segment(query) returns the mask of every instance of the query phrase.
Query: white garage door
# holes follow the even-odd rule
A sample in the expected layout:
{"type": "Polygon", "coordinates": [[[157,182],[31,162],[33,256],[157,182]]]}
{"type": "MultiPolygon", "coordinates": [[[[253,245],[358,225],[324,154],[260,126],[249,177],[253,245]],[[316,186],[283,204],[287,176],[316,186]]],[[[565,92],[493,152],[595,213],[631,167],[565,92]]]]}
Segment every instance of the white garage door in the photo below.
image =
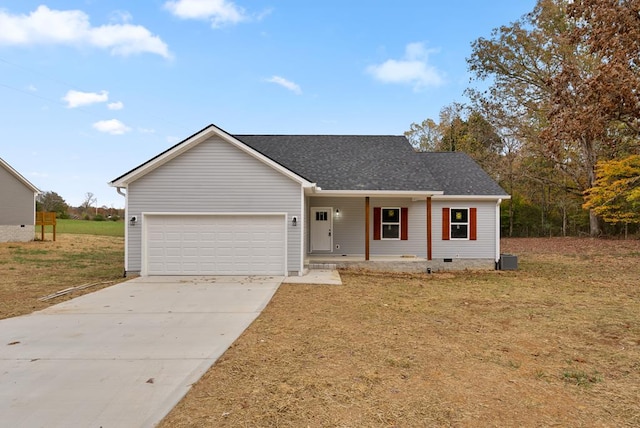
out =
{"type": "Polygon", "coordinates": [[[285,275],[285,215],[146,215],[145,219],[146,235],[146,263],[148,275],[285,275]]]}

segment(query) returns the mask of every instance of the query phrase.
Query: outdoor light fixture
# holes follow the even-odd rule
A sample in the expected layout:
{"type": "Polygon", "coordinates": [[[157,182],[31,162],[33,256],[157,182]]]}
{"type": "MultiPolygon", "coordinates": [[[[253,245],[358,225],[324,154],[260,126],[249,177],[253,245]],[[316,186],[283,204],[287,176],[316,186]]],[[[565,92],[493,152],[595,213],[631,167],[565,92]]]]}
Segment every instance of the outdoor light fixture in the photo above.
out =
{"type": "Polygon", "coordinates": [[[137,222],[137,218],[136,216],[132,216],[130,219],[130,224],[131,226],[135,226],[136,222],[137,222]]]}
{"type": "Polygon", "coordinates": [[[337,208],[336,207],[335,213],[336,217],[340,217],[340,210],[337,208]]]}
{"type": "Polygon", "coordinates": [[[298,217],[294,216],[292,218],[292,226],[295,226],[293,227],[297,226],[297,218],[298,217]]]}

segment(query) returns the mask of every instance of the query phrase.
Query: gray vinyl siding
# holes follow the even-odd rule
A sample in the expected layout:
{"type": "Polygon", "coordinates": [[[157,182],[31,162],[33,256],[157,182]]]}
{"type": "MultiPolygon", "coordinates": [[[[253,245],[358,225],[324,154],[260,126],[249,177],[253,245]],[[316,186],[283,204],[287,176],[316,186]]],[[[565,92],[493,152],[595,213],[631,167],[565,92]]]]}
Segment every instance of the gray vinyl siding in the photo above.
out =
{"type": "Polygon", "coordinates": [[[442,259],[447,258],[458,259],[494,259],[496,252],[496,201],[438,201],[434,200],[432,206],[433,220],[432,224],[433,232],[432,240],[433,248],[433,259],[442,259]],[[477,240],[473,241],[469,240],[442,240],[442,208],[471,208],[473,207],[477,208],[477,240]]]}
{"type": "MultiPolygon", "coordinates": [[[[409,199],[381,198],[371,198],[370,204],[371,210],[371,227],[373,228],[373,207],[390,208],[398,207],[396,208],[408,207],[408,240],[376,240],[372,240],[370,246],[370,255],[375,256],[400,255],[411,255],[423,258],[427,256],[426,208],[426,200],[413,201],[409,199]]],[[[373,229],[370,236],[373,239],[373,229]]]]}
{"type": "MultiPolygon", "coordinates": [[[[375,256],[398,255],[414,255],[418,257],[426,257],[426,201],[413,201],[407,198],[370,198],[370,255],[375,256]],[[409,225],[408,240],[387,240],[373,241],[373,207],[408,207],[408,219],[409,225]]],[[[358,255],[365,255],[365,198],[329,197],[310,197],[309,207],[333,207],[333,254],[358,255]],[[340,216],[335,215],[336,209],[340,210],[340,216]],[[340,246],[339,250],[336,245],[340,246]]],[[[308,244],[305,249],[309,250],[308,244]]]]}
{"type": "MultiPolygon", "coordinates": [[[[289,271],[298,271],[300,266],[302,227],[293,227],[290,220],[292,216],[301,216],[302,195],[301,185],[222,139],[213,137],[197,145],[132,183],[128,187],[127,217],[136,216],[141,219],[142,213],[161,212],[189,212],[220,213],[229,212],[262,213],[270,212],[287,213],[287,267],[289,271]]],[[[128,272],[141,271],[141,234],[143,226],[140,221],[135,226],[128,225],[128,272]]]]}
{"type": "Polygon", "coordinates": [[[365,250],[365,232],[364,228],[365,220],[364,214],[365,206],[365,198],[334,198],[314,197],[310,198],[309,209],[307,212],[308,223],[307,230],[307,242],[306,251],[309,251],[308,237],[309,229],[312,220],[309,214],[310,208],[317,207],[329,207],[333,208],[333,254],[358,255],[364,254],[365,250]],[[336,217],[335,210],[340,209],[340,215],[336,217]],[[340,245],[338,250],[335,245],[340,245]]]}
{"type": "Polygon", "coordinates": [[[4,167],[0,166],[0,225],[35,225],[35,208],[34,191],[29,188],[8,171],[4,167]]]}

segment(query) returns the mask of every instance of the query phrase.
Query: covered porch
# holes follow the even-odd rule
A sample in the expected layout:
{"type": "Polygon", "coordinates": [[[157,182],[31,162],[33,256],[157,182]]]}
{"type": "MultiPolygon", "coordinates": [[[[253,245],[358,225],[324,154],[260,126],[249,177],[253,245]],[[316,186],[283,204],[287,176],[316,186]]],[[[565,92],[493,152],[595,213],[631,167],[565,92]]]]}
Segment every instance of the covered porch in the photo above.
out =
{"type": "Polygon", "coordinates": [[[324,263],[350,265],[366,261],[380,263],[409,263],[424,262],[432,259],[432,192],[368,192],[364,195],[354,192],[341,193],[337,197],[332,191],[321,195],[315,194],[305,200],[306,218],[304,264],[324,263]]]}

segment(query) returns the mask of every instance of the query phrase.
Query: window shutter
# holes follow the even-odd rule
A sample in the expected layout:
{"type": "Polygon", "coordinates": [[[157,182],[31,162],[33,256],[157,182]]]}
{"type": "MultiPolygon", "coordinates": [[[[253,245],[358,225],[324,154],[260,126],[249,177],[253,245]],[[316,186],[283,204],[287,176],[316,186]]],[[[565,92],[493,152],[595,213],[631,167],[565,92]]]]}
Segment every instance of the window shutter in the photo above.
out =
{"type": "Polygon", "coordinates": [[[373,239],[376,240],[380,240],[381,238],[381,207],[374,207],[373,210],[373,239]]]}
{"type": "Polygon", "coordinates": [[[445,240],[449,240],[450,238],[450,209],[448,208],[443,208],[442,211],[442,239],[445,240]]]}
{"type": "Polygon", "coordinates": [[[472,240],[477,240],[477,208],[470,208],[469,213],[469,239],[472,240]]]}
{"type": "Polygon", "coordinates": [[[404,207],[402,208],[401,209],[401,240],[408,240],[408,208],[404,207]]]}

